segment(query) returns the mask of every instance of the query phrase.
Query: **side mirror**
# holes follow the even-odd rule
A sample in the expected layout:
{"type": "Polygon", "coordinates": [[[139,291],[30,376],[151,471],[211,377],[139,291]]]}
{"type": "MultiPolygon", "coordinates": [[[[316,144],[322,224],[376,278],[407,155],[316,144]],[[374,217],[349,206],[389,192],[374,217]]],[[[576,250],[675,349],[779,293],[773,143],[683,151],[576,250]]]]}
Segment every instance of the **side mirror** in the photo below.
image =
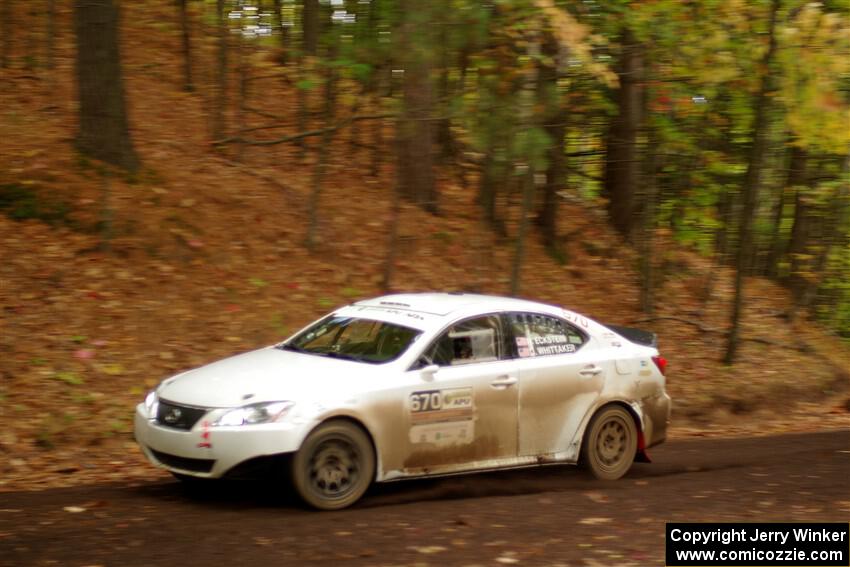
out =
{"type": "Polygon", "coordinates": [[[420,374],[421,378],[425,381],[433,381],[435,374],[439,371],[440,367],[435,364],[431,364],[420,369],[420,374]]]}

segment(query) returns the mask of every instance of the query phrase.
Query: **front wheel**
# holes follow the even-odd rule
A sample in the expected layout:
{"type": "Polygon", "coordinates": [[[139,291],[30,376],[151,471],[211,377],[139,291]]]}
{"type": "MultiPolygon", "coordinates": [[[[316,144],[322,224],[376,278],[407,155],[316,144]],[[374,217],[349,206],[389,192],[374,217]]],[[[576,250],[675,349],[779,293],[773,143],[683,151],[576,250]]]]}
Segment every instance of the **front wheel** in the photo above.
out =
{"type": "Polygon", "coordinates": [[[637,430],[634,420],[629,412],[620,406],[608,406],[599,411],[592,419],[585,433],[582,446],[582,464],[597,478],[603,480],[617,480],[627,473],[633,463],[637,447],[637,430]]]}
{"type": "Polygon", "coordinates": [[[330,421],[319,426],[308,436],[292,460],[292,482],[297,493],[308,505],[324,510],[337,510],[351,505],[363,495],[371,483],[374,476],[375,466],[375,457],[371,442],[363,430],[352,423],[344,421],[330,421]]]}

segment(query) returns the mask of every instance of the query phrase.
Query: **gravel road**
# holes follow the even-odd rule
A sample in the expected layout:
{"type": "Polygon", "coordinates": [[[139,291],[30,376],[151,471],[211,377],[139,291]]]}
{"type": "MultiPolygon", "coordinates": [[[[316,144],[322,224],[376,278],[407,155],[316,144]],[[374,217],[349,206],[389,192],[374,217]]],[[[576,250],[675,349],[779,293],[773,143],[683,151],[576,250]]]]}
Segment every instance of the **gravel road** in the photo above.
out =
{"type": "Polygon", "coordinates": [[[746,438],[676,440],[652,450],[653,464],[636,464],[628,476],[616,482],[595,482],[573,467],[558,466],[389,484],[374,487],[356,507],[339,512],[321,513],[303,509],[287,493],[284,483],[219,483],[188,490],[176,481],[99,485],[34,492],[0,493],[0,566],[98,566],[273,565],[316,566],[355,565],[388,566],[609,565],[663,565],[665,521],[849,521],[850,512],[850,429],[826,432],[746,438]]]}

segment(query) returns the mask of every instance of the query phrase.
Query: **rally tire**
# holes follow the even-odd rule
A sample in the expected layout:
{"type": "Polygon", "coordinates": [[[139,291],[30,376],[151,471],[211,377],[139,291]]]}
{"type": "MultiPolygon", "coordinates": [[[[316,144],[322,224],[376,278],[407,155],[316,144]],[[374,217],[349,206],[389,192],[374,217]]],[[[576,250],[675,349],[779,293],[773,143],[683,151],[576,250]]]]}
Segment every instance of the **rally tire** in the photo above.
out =
{"type": "Polygon", "coordinates": [[[582,444],[581,465],[599,480],[616,480],[625,475],[631,467],[636,454],[638,435],[636,424],[631,414],[624,408],[618,405],[609,405],[599,410],[593,417],[586,430],[582,444]]]}
{"type": "Polygon", "coordinates": [[[372,482],[375,472],[375,455],[371,441],[363,429],[348,421],[334,420],[322,424],[312,431],[293,458],[291,464],[291,477],[294,488],[299,497],[308,505],[321,510],[337,510],[350,506],[362,497],[372,482]]]}

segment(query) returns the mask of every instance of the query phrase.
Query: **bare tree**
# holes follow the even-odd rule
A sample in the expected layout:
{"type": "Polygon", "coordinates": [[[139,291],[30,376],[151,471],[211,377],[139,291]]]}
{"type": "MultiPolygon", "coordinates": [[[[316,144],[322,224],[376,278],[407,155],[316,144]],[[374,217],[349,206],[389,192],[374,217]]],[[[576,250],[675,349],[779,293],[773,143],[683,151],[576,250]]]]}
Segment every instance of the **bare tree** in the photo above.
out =
{"type": "Polygon", "coordinates": [[[558,242],[557,233],[559,202],[558,192],[564,187],[566,172],[566,157],[564,151],[564,142],[569,114],[566,105],[562,104],[561,97],[557,89],[557,84],[566,54],[564,50],[560,49],[554,37],[548,35],[542,43],[543,54],[552,58],[553,63],[541,67],[538,89],[541,94],[549,91],[542,106],[546,108],[545,125],[546,134],[551,138],[551,143],[547,150],[547,161],[546,182],[543,188],[542,201],[537,218],[537,222],[541,231],[544,243],[549,253],[559,260],[565,260],[565,255],[558,242]]]}
{"type": "Polygon", "coordinates": [[[649,153],[647,168],[647,174],[644,179],[643,209],[641,219],[640,261],[639,265],[641,281],[640,298],[641,310],[648,315],[652,315],[654,311],[655,274],[653,264],[654,246],[655,242],[656,212],[659,192],[658,187],[658,176],[662,169],[659,165],[654,148],[654,133],[650,132],[649,153]]]}
{"type": "Polygon", "coordinates": [[[129,170],[135,170],[139,164],[129,132],[119,48],[119,9],[115,0],[76,0],[74,11],[75,30],[77,42],[77,74],[79,98],[79,128],[76,138],[76,145],[82,153],[129,170]]]}
{"type": "Polygon", "coordinates": [[[400,7],[403,19],[400,31],[400,50],[402,55],[404,71],[402,93],[404,110],[397,123],[397,171],[398,187],[403,196],[433,213],[438,212],[437,193],[434,171],[434,140],[435,136],[432,112],[434,104],[434,97],[431,73],[430,24],[431,11],[428,3],[415,3],[411,0],[402,0],[400,7]]]}
{"type": "Polygon", "coordinates": [[[181,43],[183,59],[184,83],[183,87],[185,91],[192,92],[194,89],[192,74],[192,63],[190,33],[190,25],[187,7],[187,0],[177,0],[177,5],[179,14],[181,33],[181,43]]]}
{"type": "Polygon", "coordinates": [[[26,11],[25,21],[30,24],[25,27],[24,36],[25,41],[24,46],[24,55],[23,60],[25,69],[30,70],[34,69],[37,65],[38,43],[38,35],[39,31],[38,26],[32,24],[37,20],[39,11],[34,2],[27,2],[24,4],[26,11]]]}
{"type": "Polygon", "coordinates": [[[286,65],[288,61],[288,57],[290,37],[290,26],[284,23],[282,12],[282,0],[273,0],[274,20],[280,31],[280,53],[278,61],[282,65],[286,65]]]}
{"type": "Polygon", "coordinates": [[[326,68],[325,97],[325,106],[324,111],[326,126],[322,135],[318,158],[314,168],[312,189],[309,200],[308,221],[308,230],[306,240],[306,247],[312,252],[315,248],[316,234],[318,230],[318,212],[320,195],[327,167],[327,160],[334,135],[337,129],[333,127],[336,116],[336,89],[338,74],[333,61],[336,55],[335,43],[330,50],[328,57],[329,63],[326,68]]]}
{"type": "Polygon", "coordinates": [[[780,0],[771,0],[770,15],[768,32],[769,44],[761,62],[762,74],[760,78],[760,85],[754,100],[754,120],[752,134],[752,141],[743,188],[743,205],[739,230],[739,237],[736,261],[735,290],[729,333],[724,360],[725,364],[730,365],[734,362],[739,340],[741,315],[743,306],[743,279],[750,265],[750,256],[753,246],[752,225],[768,142],[768,115],[769,97],[773,87],[770,71],[777,48],[776,31],[777,14],[780,0]]]}
{"type": "Polygon", "coordinates": [[[46,62],[47,68],[51,70],[55,68],[55,53],[56,31],[56,0],[48,0],[47,5],[47,28],[46,33],[47,37],[46,52],[46,62]]]}
{"type": "Polygon", "coordinates": [[[10,66],[10,62],[13,39],[13,32],[14,28],[13,17],[12,0],[0,0],[0,18],[2,21],[0,24],[0,35],[2,35],[2,44],[0,44],[0,67],[7,68],[10,66]]]}
{"type": "MultiPolygon", "coordinates": [[[[529,215],[533,208],[533,199],[537,177],[534,170],[534,160],[532,155],[525,155],[516,164],[517,169],[522,173],[522,203],[519,224],[515,241],[515,247],[510,284],[510,295],[518,295],[520,288],[521,273],[525,250],[525,242],[529,215]]],[[[534,109],[538,78],[538,70],[536,62],[540,54],[539,36],[534,26],[530,25],[528,33],[527,46],[527,53],[530,63],[526,72],[523,88],[520,94],[519,108],[520,118],[520,126],[528,136],[534,125],[534,109]]]]}
{"type": "Polygon", "coordinates": [[[302,21],[302,50],[305,55],[316,56],[318,52],[318,45],[320,26],[320,9],[319,0],[303,0],[302,21]]]}
{"type": "Polygon", "coordinates": [[[227,75],[228,61],[228,25],[225,10],[225,0],[217,0],[216,8],[217,16],[217,28],[218,34],[216,82],[215,101],[213,105],[212,136],[215,141],[223,138],[227,128],[226,123],[227,91],[228,79],[227,75]]]}
{"type": "MultiPolygon", "coordinates": [[[[309,125],[308,93],[306,83],[315,58],[318,52],[318,44],[320,28],[320,6],[318,0],[303,0],[302,9],[302,29],[301,52],[298,66],[300,78],[297,93],[298,119],[298,131],[306,131],[309,125]]],[[[306,156],[307,141],[303,139],[298,141],[300,149],[299,156],[302,160],[306,156]]]]}
{"type": "Polygon", "coordinates": [[[794,188],[794,215],[791,233],[787,248],[787,255],[790,265],[788,284],[796,303],[799,303],[806,285],[806,281],[801,274],[803,270],[803,259],[807,251],[810,228],[810,218],[809,205],[806,198],[806,192],[808,188],[808,154],[804,148],[792,147],[788,176],[788,186],[794,188]]]}
{"type": "Polygon", "coordinates": [[[381,290],[385,293],[390,292],[392,288],[392,283],[395,270],[396,259],[398,252],[398,232],[400,220],[401,198],[400,192],[397,190],[393,192],[390,212],[389,229],[387,239],[387,251],[382,273],[381,286],[381,290]]]}
{"type": "Polygon", "coordinates": [[[643,64],[642,48],[630,30],[626,28],[621,37],[622,50],[618,66],[620,85],[617,94],[618,115],[612,119],[607,136],[607,150],[604,189],[604,194],[608,199],[608,210],[612,224],[626,239],[630,239],[634,223],[634,189],[638,184],[640,167],[638,160],[638,134],[642,118],[643,90],[642,84],[643,64]]]}

